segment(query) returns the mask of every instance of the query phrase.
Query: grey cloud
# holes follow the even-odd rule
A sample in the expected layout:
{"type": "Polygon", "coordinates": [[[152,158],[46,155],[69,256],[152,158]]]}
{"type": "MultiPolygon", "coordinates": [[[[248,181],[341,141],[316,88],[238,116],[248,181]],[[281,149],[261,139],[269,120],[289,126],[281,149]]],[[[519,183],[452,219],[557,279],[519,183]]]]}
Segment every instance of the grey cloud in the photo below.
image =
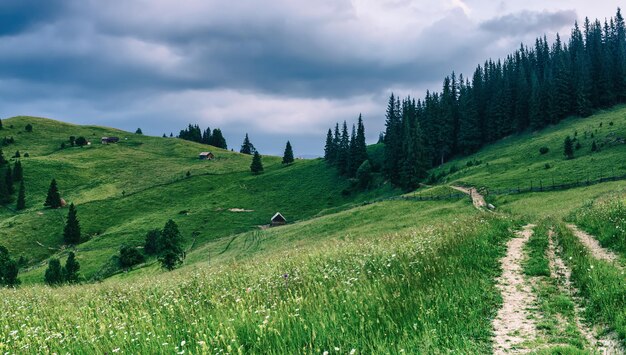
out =
{"type": "Polygon", "coordinates": [[[548,11],[537,12],[533,11],[524,11],[506,15],[485,21],[480,24],[480,28],[486,31],[502,35],[511,36],[523,35],[533,33],[538,37],[548,31],[557,31],[565,27],[570,27],[577,18],[577,14],[575,10],[561,10],[552,12],[548,11]]]}

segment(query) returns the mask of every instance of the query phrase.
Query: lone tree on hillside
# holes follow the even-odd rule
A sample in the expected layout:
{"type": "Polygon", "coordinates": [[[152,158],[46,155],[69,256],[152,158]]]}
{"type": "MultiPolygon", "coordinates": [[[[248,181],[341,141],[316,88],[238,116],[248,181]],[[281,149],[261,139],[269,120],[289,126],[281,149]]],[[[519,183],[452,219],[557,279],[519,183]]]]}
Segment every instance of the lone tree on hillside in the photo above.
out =
{"type": "Polygon", "coordinates": [[[11,195],[14,193],[13,180],[12,171],[10,167],[10,166],[6,169],[5,176],[5,184],[6,184],[9,195],[11,195]]]}
{"type": "Polygon", "coordinates": [[[33,126],[31,124],[27,124],[25,127],[25,131],[30,133],[31,132],[33,131],[33,126]]]}
{"type": "Polygon", "coordinates": [[[568,135],[565,140],[564,143],[564,155],[565,155],[567,159],[572,159],[574,158],[573,143],[569,135],[568,135]]]}
{"type": "Polygon", "coordinates": [[[79,136],[75,141],[75,145],[80,147],[84,146],[88,144],[88,142],[86,138],[82,136],[79,136]]]}
{"type": "Polygon", "coordinates": [[[17,199],[16,208],[17,210],[21,210],[25,209],[25,188],[23,179],[20,183],[20,185],[17,199]]]}
{"type": "Polygon", "coordinates": [[[255,147],[254,146],[250,141],[247,132],[240,150],[240,153],[251,155],[256,151],[255,147]]]}
{"type": "Polygon", "coordinates": [[[14,287],[20,284],[20,280],[18,278],[19,267],[17,262],[12,259],[8,251],[5,247],[0,245],[0,286],[14,287]]]}
{"type": "Polygon", "coordinates": [[[45,283],[51,286],[59,285],[63,283],[63,271],[59,259],[54,258],[49,260],[48,267],[45,272],[44,279],[45,283]]]}
{"type": "Polygon", "coordinates": [[[254,154],[250,168],[252,173],[256,175],[257,175],[263,172],[264,168],[262,163],[260,154],[256,151],[255,150],[254,154]]]}
{"type": "Polygon", "coordinates": [[[137,248],[126,245],[124,245],[120,248],[119,255],[119,265],[122,269],[127,270],[131,269],[135,265],[142,263],[145,259],[144,255],[140,253],[140,252],[137,248]]]}
{"type": "Polygon", "coordinates": [[[147,255],[154,255],[158,254],[160,250],[159,247],[159,243],[161,232],[159,229],[154,229],[147,232],[144,247],[144,253],[147,255]]]}
{"type": "Polygon", "coordinates": [[[22,181],[23,177],[23,170],[22,165],[20,160],[17,160],[14,165],[13,172],[13,181],[17,182],[18,181],[22,181]]]}
{"type": "Polygon", "coordinates": [[[292,147],[289,141],[287,141],[283,157],[282,162],[282,164],[290,164],[294,162],[294,159],[292,147]]]}
{"type": "Polygon", "coordinates": [[[68,283],[73,284],[78,283],[79,279],[79,275],[80,265],[78,261],[76,261],[75,254],[74,252],[70,252],[66,261],[66,263],[63,269],[63,280],[68,283]]]}
{"type": "Polygon", "coordinates": [[[137,128],[136,132],[134,133],[137,134],[142,135],[143,133],[141,129],[142,128],[137,128]]]}
{"type": "Polygon", "coordinates": [[[81,234],[79,222],[76,209],[73,203],[71,203],[69,209],[68,215],[64,231],[64,242],[69,245],[75,245],[80,243],[81,238],[81,234]]]}
{"type": "Polygon", "coordinates": [[[58,190],[57,183],[55,179],[52,179],[47,195],[44,205],[45,206],[52,208],[57,208],[61,207],[62,203],[61,202],[61,198],[58,190]]]}
{"type": "Polygon", "coordinates": [[[160,251],[158,259],[161,263],[162,267],[170,271],[174,269],[184,261],[185,253],[182,248],[182,237],[176,223],[170,219],[165,225],[159,241],[160,251]]]}

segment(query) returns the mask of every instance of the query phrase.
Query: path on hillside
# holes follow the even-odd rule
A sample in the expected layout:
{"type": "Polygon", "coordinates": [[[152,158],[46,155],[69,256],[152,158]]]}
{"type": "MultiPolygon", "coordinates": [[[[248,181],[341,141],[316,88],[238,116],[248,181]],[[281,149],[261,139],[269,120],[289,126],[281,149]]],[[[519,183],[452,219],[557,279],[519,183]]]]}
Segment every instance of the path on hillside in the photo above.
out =
{"type": "Polygon", "coordinates": [[[451,188],[464,193],[470,195],[471,198],[474,206],[478,209],[480,210],[484,207],[486,207],[486,203],[483,196],[473,187],[467,188],[459,186],[451,186],[451,188]]]}
{"type": "Polygon", "coordinates": [[[569,224],[567,226],[574,234],[579,240],[591,253],[594,258],[601,260],[607,261],[614,264],[618,269],[622,270],[624,269],[619,263],[619,258],[616,254],[609,250],[601,246],[597,239],[593,236],[583,231],[576,226],[577,225],[569,224]]]}
{"type": "Polygon", "coordinates": [[[588,342],[595,353],[604,354],[624,354],[621,348],[619,341],[613,334],[605,334],[601,331],[595,331],[587,326],[582,320],[581,315],[584,310],[580,305],[582,300],[578,297],[578,291],[571,281],[571,272],[557,252],[554,242],[554,231],[550,230],[548,236],[548,248],[547,253],[550,271],[550,277],[556,280],[559,288],[562,293],[570,297],[574,303],[574,321],[576,326],[580,332],[588,342]],[[604,334],[599,336],[596,334],[604,334]]]}
{"type": "Polygon", "coordinates": [[[535,297],[528,282],[525,282],[522,266],[522,262],[524,258],[524,247],[532,235],[535,225],[529,224],[524,227],[522,231],[516,232],[516,237],[507,242],[507,255],[500,260],[502,270],[502,274],[497,281],[497,286],[501,293],[503,304],[493,322],[494,333],[493,348],[495,354],[501,354],[508,353],[518,348],[521,343],[536,337],[536,326],[529,310],[535,302],[535,297]]]}

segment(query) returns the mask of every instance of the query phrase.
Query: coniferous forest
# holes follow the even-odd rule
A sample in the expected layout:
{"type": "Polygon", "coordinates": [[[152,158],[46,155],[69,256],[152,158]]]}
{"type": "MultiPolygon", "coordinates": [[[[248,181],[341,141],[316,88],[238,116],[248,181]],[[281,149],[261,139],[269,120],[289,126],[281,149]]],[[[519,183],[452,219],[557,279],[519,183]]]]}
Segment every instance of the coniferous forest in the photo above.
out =
{"type": "MultiPolygon", "coordinates": [[[[471,78],[453,73],[444,79],[442,92],[427,92],[423,99],[406,98],[402,100],[391,93],[386,112],[386,130],[383,137],[385,148],[384,176],[395,185],[407,189],[415,188],[429,168],[442,164],[455,156],[471,154],[486,144],[512,134],[528,130],[536,130],[558,122],[569,116],[587,117],[596,109],[606,108],[626,101],[626,27],[620,9],[614,17],[603,22],[586,19],[582,26],[575,24],[568,42],[564,43],[557,33],[554,43],[549,43],[545,35],[530,46],[522,44],[519,49],[502,60],[488,60],[476,68],[471,78]]],[[[335,126],[334,136],[329,129],[326,142],[325,159],[338,166],[340,173],[350,175],[355,170],[342,160],[349,156],[346,143],[347,129],[344,124],[343,133],[335,126]]]]}

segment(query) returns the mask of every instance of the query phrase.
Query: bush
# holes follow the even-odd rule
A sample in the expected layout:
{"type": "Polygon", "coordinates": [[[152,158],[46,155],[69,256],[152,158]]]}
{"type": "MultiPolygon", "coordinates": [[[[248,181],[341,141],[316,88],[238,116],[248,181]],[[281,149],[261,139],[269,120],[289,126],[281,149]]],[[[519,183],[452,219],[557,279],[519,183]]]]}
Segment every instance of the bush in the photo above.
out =
{"type": "Polygon", "coordinates": [[[540,154],[543,155],[547,154],[549,152],[549,148],[544,146],[539,149],[540,154]]]}
{"type": "Polygon", "coordinates": [[[83,146],[87,145],[88,142],[85,137],[81,136],[77,138],[76,137],[75,144],[78,146],[83,146]]]}
{"type": "Polygon", "coordinates": [[[125,245],[120,248],[119,263],[120,267],[124,269],[129,269],[133,266],[142,263],[145,259],[144,255],[140,253],[140,251],[136,248],[125,245]]]}
{"type": "Polygon", "coordinates": [[[34,127],[30,124],[27,124],[25,127],[25,131],[30,133],[31,131],[32,133],[33,128],[34,127]]]}
{"type": "Polygon", "coordinates": [[[546,170],[551,168],[551,165],[548,163],[547,162],[544,166],[544,167],[546,170]]]}

